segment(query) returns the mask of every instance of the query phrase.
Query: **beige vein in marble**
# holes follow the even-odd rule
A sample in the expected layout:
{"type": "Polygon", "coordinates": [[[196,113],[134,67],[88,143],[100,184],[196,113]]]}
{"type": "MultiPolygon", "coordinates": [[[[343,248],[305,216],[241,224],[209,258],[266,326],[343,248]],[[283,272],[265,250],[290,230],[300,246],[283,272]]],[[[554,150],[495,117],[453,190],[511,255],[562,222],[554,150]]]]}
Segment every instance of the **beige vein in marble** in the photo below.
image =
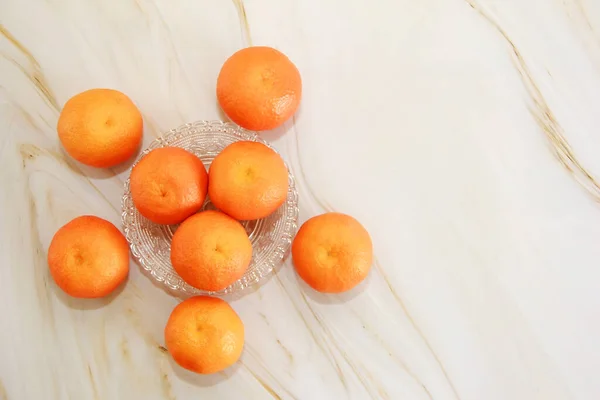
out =
{"type": "MultiPolygon", "coordinates": [[[[64,167],[68,168],[68,169],[84,179],[95,191],[114,211],[120,214],[121,210],[109,200],[106,196],[79,167],[79,166],[70,159],[57,152],[54,152],[48,149],[43,149],[31,143],[27,143],[20,146],[20,151],[24,165],[29,161],[30,162],[36,158],[42,156],[49,157],[64,167]]],[[[113,178],[118,178],[113,172],[113,178]]]]}
{"type": "Polygon", "coordinates": [[[243,0],[232,0],[238,14],[240,22],[240,29],[241,27],[243,41],[246,46],[253,46],[250,31],[249,24],[243,0]]]}
{"type": "Polygon", "coordinates": [[[297,163],[300,174],[294,174],[300,182],[300,185],[305,187],[309,194],[316,203],[326,212],[334,212],[333,207],[325,200],[319,198],[308,182],[306,176],[305,172],[302,166],[302,161],[300,153],[299,139],[299,135],[296,126],[296,118],[294,115],[292,118],[292,132],[294,136],[295,140],[295,155],[298,161],[297,163]]]}
{"type": "Polygon", "coordinates": [[[169,372],[170,368],[168,363],[165,357],[164,357],[158,362],[161,381],[161,386],[162,394],[166,400],[177,400],[173,392],[173,385],[169,377],[169,372]]]}
{"type": "MultiPolygon", "coordinates": [[[[315,333],[311,328],[311,326],[304,316],[299,308],[295,302],[291,301],[292,304],[296,313],[303,323],[306,329],[306,332],[310,335],[321,352],[333,368],[336,373],[340,379],[340,381],[346,390],[348,390],[346,380],[341,367],[329,349],[325,346],[324,346],[315,333]]],[[[276,274],[275,279],[277,283],[284,292],[288,295],[291,300],[293,297],[288,291],[286,287],[281,280],[276,274]]],[[[314,317],[314,312],[310,310],[313,315],[314,317]]]]}
{"type": "MultiPolygon", "coordinates": [[[[255,373],[252,369],[242,362],[241,363],[242,365],[247,371],[261,386],[272,398],[279,400],[283,399],[276,391],[276,390],[269,385],[255,373]]],[[[286,398],[296,399],[290,392],[286,391],[286,398]]],[[[268,374],[270,378],[277,382],[274,376],[265,369],[266,373],[268,374]]],[[[245,349],[246,352],[250,352],[252,354],[251,350],[245,349]]],[[[279,384],[283,389],[284,385],[279,384]]],[[[258,359],[255,354],[254,357],[258,359]]]]}
{"type": "Polygon", "coordinates": [[[596,39],[596,40],[600,46],[600,38],[597,33],[596,30],[591,23],[587,13],[586,7],[582,4],[581,0],[572,0],[574,4],[579,11],[585,22],[587,26],[590,30],[592,34],[596,39]]]}
{"type": "Polygon", "coordinates": [[[563,129],[557,120],[536,83],[520,51],[497,21],[490,16],[479,4],[476,0],[465,0],[467,4],[492,25],[497,32],[504,38],[511,48],[513,60],[520,77],[533,103],[533,107],[530,111],[533,117],[553,148],[553,152],[559,161],[571,174],[575,179],[588,193],[592,195],[596,202],[600,202],[600,185],[595,178],[578,160],[571,146],[567,140],[563,129]]]}
{"type": "Polygon", "coordinates": [[[0,381],[0,400],[8,400],[8,397],[6,393],[6,390],[1,380],[0,381]]]}
{"type": "Polygon", "coordinates": [[[18,63],[17,61],[5,54],[2,54],[2,56],[19,68],[35,86],[38,90],[40,94],[54,110],[59,111],[60,107],[43,74],[40,65],[29,50],[8,31],[4,26],[0,24],[0,34],[5,38],[27,58],[34,72],[29,73],[26,68],[18,63]]]}
{"type": "MultiPolygon", "coordinates": [[[[433,356],[452,391],[456,399],[459,400],[459,397],[455,387],[449,377],[447,372],[438,356],[434,351],[427,339],[418,326],[412,317],[403,301],[391,284],[375,255],[374,260],[374,265],[375,269],[383,279],[388,289],[403,311],[406,317],[431,354],[433,356]]],[[[429,396],[432,397],[429,391],[403,363],[404,368],[411,374],[416,381],[420,383],[429,396]]]]}

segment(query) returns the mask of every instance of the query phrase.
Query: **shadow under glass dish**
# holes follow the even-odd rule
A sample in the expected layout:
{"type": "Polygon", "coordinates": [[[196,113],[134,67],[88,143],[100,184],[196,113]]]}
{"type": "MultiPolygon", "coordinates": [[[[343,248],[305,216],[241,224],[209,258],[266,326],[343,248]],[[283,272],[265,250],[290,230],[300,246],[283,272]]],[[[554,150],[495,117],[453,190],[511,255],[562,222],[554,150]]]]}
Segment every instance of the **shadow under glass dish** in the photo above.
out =
{"type": "MultiPolygon", "coordinates": [[[[174,270],[170,261],[170,244],[177,225],[162,225],[153,223],[138,212],[132,201],[128,178],[125,184],[125,190],[122,201],[122,220],[124,231],[134,257],[142,268],[153,279],[164,286],[175,294],[186,297],[199,294],[222,295],[236,294],[260,281],[272,273],[282,262],[289,250],[293,238],[297,230],[298,208],[298,197],[293,176],[288,168],[289,187],[286,200],[274,213],[265,218],[252,221],[241,221],[251,241],[253,248],[252,261],[244,276],[222,291],[216,292],[201,291],[187,284],[174,270]]],[[[215,156],[228,145],[237,141],[252,141],[259,142],[271,147],[255,133],[241,128],[233,124],[219,121],[197,121],[172,130],[154,141],[140,155],[133,166],[151,150],[162,147],[181,147],[193,153],[201,159],[207,170],[215,156]]],[[[208,198],[203,205],[202,210],[215,209],[208,198]]]]}

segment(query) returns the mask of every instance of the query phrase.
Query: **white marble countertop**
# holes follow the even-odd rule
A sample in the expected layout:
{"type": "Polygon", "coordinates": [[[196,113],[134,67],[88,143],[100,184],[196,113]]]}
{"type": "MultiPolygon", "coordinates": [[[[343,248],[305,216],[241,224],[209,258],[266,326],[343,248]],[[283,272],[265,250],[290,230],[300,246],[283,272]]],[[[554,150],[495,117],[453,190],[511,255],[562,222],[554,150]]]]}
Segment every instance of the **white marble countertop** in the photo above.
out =
{"type": "Polygon", "coordinates": [[[0,1],[0,298],[0,400],[230,399],[600,400],[600,4],[594,0],[301,0],[130,0],[124,1],[58,0],[0,1]],[[176,367],[163,347],[163,327],[177,300],[159,289],[133,264],[127,286],[111,298],[86,302],[65,297],[50,278],[45,259],[50,239],[59,226],[80,214],[94,214],[120,224],[120,201],[128,166],[99,171],[73,162],[60,148],[55,127],[61,106],[74,94],[96,86],[122,90],[136,102],[145,117],[145,145],[166,130],[197,119],[224,119],[215,100],[216,77],[224,60],[236,50],[250,44],[274,46],[290,56],[302,73],[304,88],[301,110],[283,129],[265,135],[286,158],[298,179],[302,221],[327,209],[355,215],[373,235],[376,260],[372,273],[359,289],[342,296],[317,295],[297,279],[289,260],[271,280],[232,304],[245,322],[247,339],[243,358],[234,368],[213,376],[198,376],[176,367]]]}

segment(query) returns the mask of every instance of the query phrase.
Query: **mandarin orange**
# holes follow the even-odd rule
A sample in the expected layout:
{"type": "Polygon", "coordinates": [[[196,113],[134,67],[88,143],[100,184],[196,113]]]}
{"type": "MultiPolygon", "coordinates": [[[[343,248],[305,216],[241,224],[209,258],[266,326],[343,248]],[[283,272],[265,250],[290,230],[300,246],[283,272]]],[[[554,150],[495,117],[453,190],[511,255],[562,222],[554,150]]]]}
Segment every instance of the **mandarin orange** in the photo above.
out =
{"type": "Polygon", "coordinates": [[[350,290],[366,278],[370,270],[373,257],[372,242],[369,234],[363,226],[351,216],[340,213],[331,212],[316,216],[308,220],[302,225],[292,243],[292,257],[295,268],[299,276],[310,286],[319,292],[338,293],[350,290]]]}
{"type": "Polygon", "coordinates": [[[286,199],[288,188],[288,172],[284,161],[274,150],[259,142],[241,141],[230,144],[215,158],[209,168],[209,196],[214,205],[220,210],[239,220],[253,220],[263,218],[274,212],[286,199]]]}
{"type": "Polygon", "coordinates": [[[219,74],[217,81],[217,99],[225,114],[234,122],[244,128],[252,130],[268,130],[276,128],[282,124],[294,114],[299,104],[302,93],[302,85],[299,71],[286,55],[271,47],[255,46],[239,50],[226,60],[219,74]]]}
{"type": "Polygon", "coordinates": [[[124,94],[118,91],[110,89],[91,89],[78,94],[68,100],[61,111],[57,126],[57,130],[60,141],[68,154],[81,163],[95,167],[111,167],[119,164],[131,158],[139,148],[143,133],[143,121],[141,113],[132,101],[124,94]]]}
{"type": "Polygon", "coordinates": [[[243,276],[251,262],[252,254],[252,245],[242,225],[238,221],[220,212],[211,210],[199,213],[185,220],[178,228],[173,236],[171,246],[171,262],[175,270],[187,283],[196,288],[207,291],[218,291],[224,289],[243,276]]]}
{"type": "Polygon", "coordinates": [[[164,331],[166,347],[176,363],[188,370],[202,374],[209,374],[219,372],[234,364],[241,356],[244,344],[244,326],[240,318],[230,305],[221,299],[205,296],[195,296],[184,301],[175,307],[169,318],[164,331]]]}
{"type": "Polygon", "coordinates": [[[132,199],[138,211],[145,217],[158,224],[178,224],[201,209],[206,197],[208,181],[208,175],[202,162],[198,157],[184,149],[176,147],[156,148],[143,157],[133,168],[130,177],[130,187],[132,199]]]}
{"type": "Polygon", "coordinates": [[[110,222],[96,216],[82,216],[74,219],[59,229],[55,234],[49,247],[47,256],[50,273],[57,285],[65,292],[71,296],[81,298],[94,298],[106,296],[114,290],[126,279],[129,269],[129,250],[127,242],[122,233],[110,222]]]}

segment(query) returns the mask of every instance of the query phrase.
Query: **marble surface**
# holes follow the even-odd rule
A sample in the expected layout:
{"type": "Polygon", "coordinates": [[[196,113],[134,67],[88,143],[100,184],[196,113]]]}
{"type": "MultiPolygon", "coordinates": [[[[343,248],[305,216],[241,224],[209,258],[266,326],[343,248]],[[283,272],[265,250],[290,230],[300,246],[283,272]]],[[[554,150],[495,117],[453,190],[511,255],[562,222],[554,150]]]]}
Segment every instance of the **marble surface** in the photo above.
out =
{"type": "Polygon", "coordinates": [[[0,2],[0,268],[0,400],[109,399],[229,399],[600,400],[600,2],[593,0],[343,0],[114,0],[7,0],[0,2]],[[145,123],[145,145],[170,128],[198,119],[224,119],[215,100],[215,81],[222,62],[237,49],[251,44],[279,47],[298,65],[304,79],[304,98],[299,113],[281,129],[263,134],[288,160],[298,180],[302,221],[327,209],[356,215],[373,235],[376,261],[369,279],[354,292],[337,296],[317,295],[297,279],[289,260],[269,281],[232,304],[245,322],[247,341],[242,359],[234,368],[213,376],[196,376],[174,365],[163,346],[163,327],[177,300],[154,285],[133,263],[127,286],[108,299],[77,301],[62,294],[49,276],[45,259],[50,238],[61,225],[80,214],[95,214],[119,224],[122,189],[128,165],[109,170],[90,169],[71,160],[60,147],[55,128],[60,109],[69,97],[91,87],[111,87],[127,93],[141,109],[145,123]]]}

